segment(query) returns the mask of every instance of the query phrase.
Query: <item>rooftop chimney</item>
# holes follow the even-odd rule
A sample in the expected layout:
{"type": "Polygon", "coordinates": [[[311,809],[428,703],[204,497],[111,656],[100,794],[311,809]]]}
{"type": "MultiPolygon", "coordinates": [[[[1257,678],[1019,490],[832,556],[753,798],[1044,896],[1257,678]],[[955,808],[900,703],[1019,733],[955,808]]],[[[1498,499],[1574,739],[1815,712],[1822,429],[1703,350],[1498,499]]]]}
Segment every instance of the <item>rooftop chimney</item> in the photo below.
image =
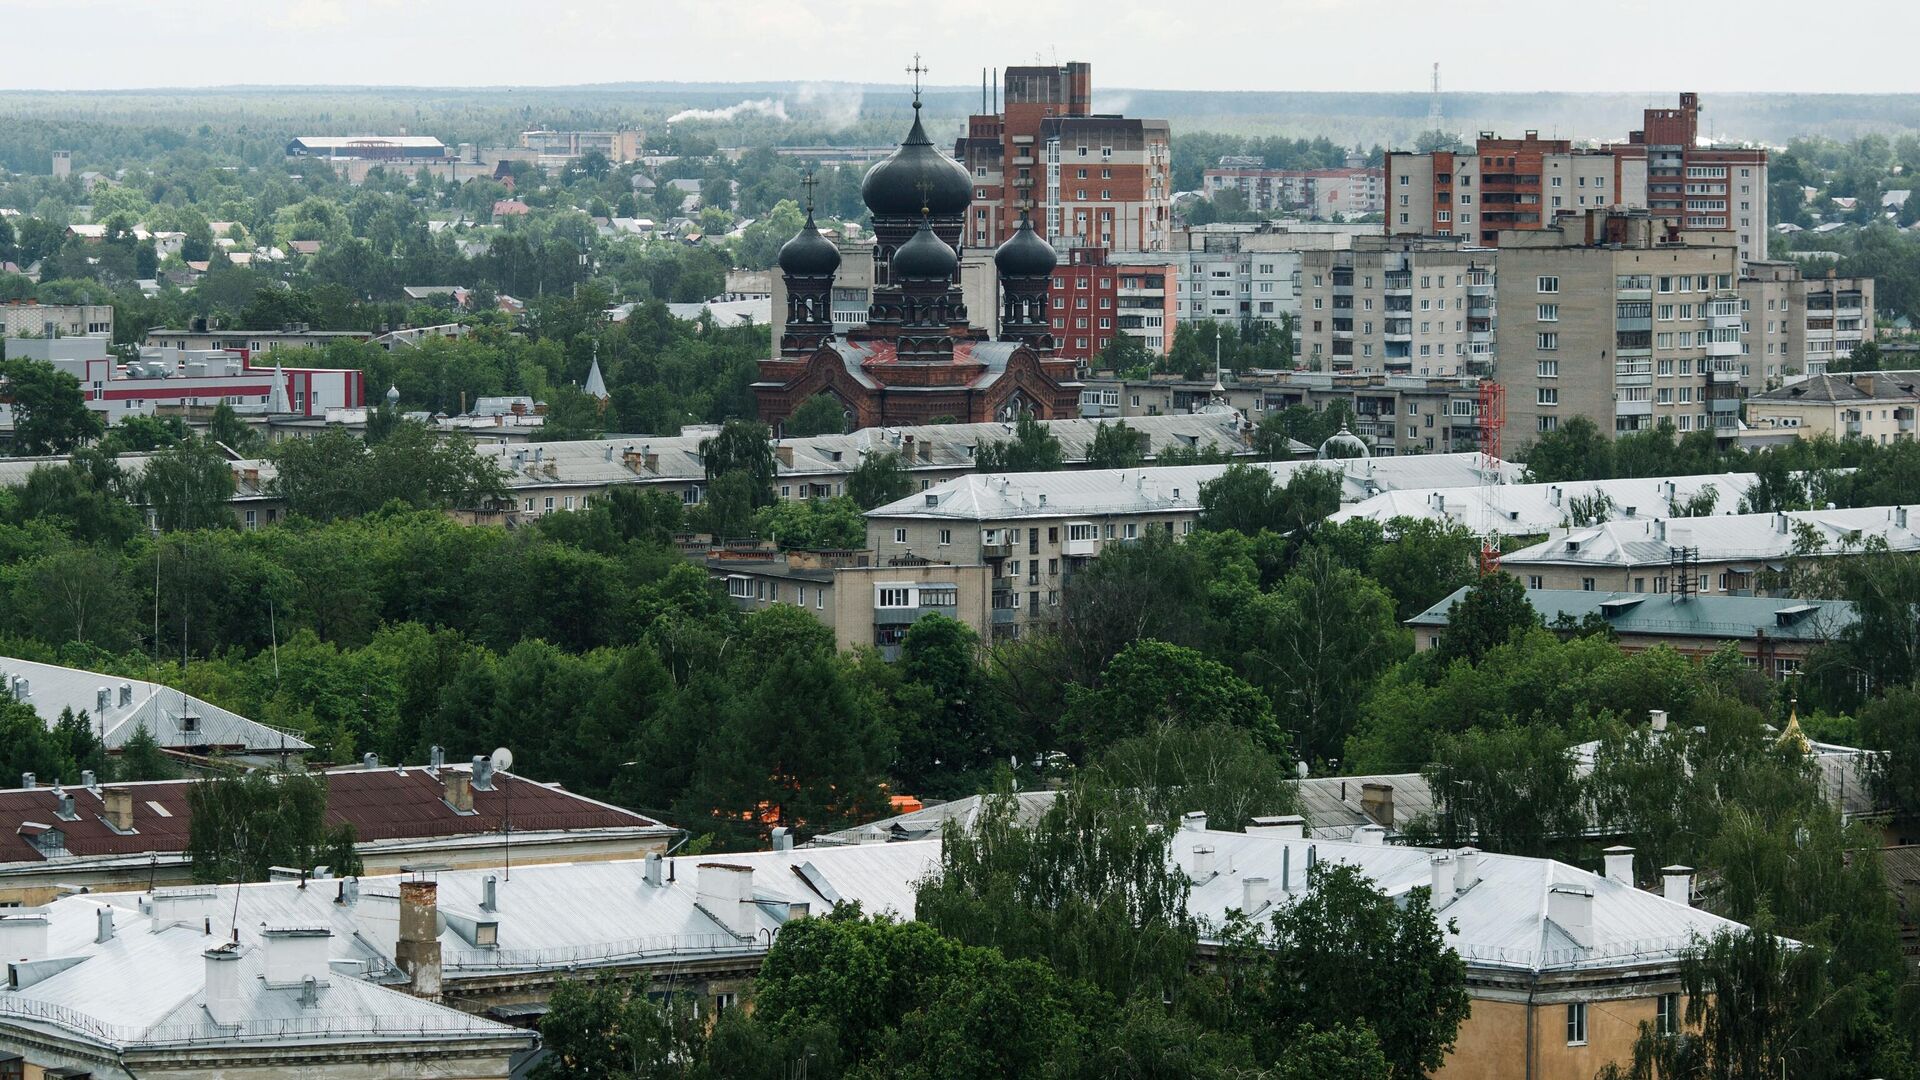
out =
{"type": "Polygon", "coordinates": [[[773,851],[790,851],[793,847],[792,829],[784,826],[777,826],[771,832],[771,843],[773,851]]]}
{"type": "Polygon", "coordinates": [[[418,997],[437,1000],[441,993],[441,948],[438,936],[437,889],[435,881],[410,881],[400,883],[399,924],[395,955],[395,962],[408,977],[408,991],[418,997]]]}
{"type": "Polygon", "coordinates": [[[493,772],[491,759],[485,756],[475,755],[471,762],[471,776],[474,789],[484,791],[493,790],[492,778],[493,772]]]}
{"type": "Polygon", "coordinates": [[[1362,784],[1361,810],[1374,824],[1388,828],[1394,825],[1393,787],[1389,784],[1372,782],[1362,784]]]}
{"type": "Polygon", "coordinates": [[[0,909],[0,962],[31,961],[46,958],[48,951],[48,917],[44,909],[0,909]]]}
{"type": "Polygon", "coordinates": [[[103,818],[110,828],[121,834],[134,832],[133,798],[131,792],[124,788],[106,788],[103,796],[104,808],[103,818]]]}
{"type": "Polygon", "coordinates": [[[467,815],[474,814],[473,778],[470,774],[456,771],[448,771],[444,776],[445,802],[456,814],[467,815]]]}
{"type": "Polygon", "coordinates": [[[369,752],[363,755],[363,767],[368,770],[375,770],[379,768],[379,760],[377,754],[369,752]]]}
{"type": "Polygon", "coordinates": [[[480,906],[483,911],[493,912],[497,910],[497,879],[493,874],[487,874],[482,881],[482,892],[480,906]]]}
{"type": "Polygon", "coordinates": [[[1561,929],[1579,948],[1588,949],[1594,946],[1593,918],[1593,892],[1589,887],[1566,883],[1557,883],[1549,886],[1547,918],[1561,929]]]}
{"type": "Polygon", "coordinates": [[[1668,711],[1655,709],[1649,711],[1651,730],[1658,732],[1666,731],[1668,720],[1668,711]]]}
{"type": "Polygon", "coordinates": [[[1629,887],[1634,886],[1634,849],[1628,846],[1618,845],[1604,849],[1604,877],[1629,887]]]}
{"type": "Polygon", "coordinates": [[[20,787],[29,791],[35,788],[37,780],[35,773],[31,772],[22,772],[20,787]]]}
{"type": "Polygon", "coordinates": [[[1356,829],[1353,835],[1353,842],[1363,846],[1383,846],[1387,831],[1384,827],[1374,824],[1369,824],[1356,829]]]}
{"type": "Polygon", "coordinates": [[[752,869],[749,865],[721,863],[700,863],[697,868],[696,903],[731,933],[743,939],[751,938],[759,926],[752,900],[752,869]]]}
{"type": "Polygon", "coordinates": [[[1211,845],[1194,845],[1192,849],[1192,878],[1196,881],[1204,879],[1210,879],[1214,872],[1214,858],[1215,850],[1211,845]]]}
{"type": "Polygon", "coordinates": [[[1248,877],[1243,879],[1243,897],[1240,909],[1243,915],[1250,917],[1254,916],[1266,907],[1270,901],[1271,892],[1269,879],[1262,877],[1248,877]]]}
{"type": "Polygon", "coordinates": [[[1248,834],[1283,839],[1303,840],[1305,833],[1305,819],[1298,815],[1254,817],[1244,831],[1248,834]]]}
{"type": "Polygon", "coordinates": [[[445,757],[444,748],[438,745],[430,746],[429,767],[435,769],[444,767],[445,763],[445,757]]]}
{"type": "Polygon", "coordinates": [[[1690,906],[1693,868],[1682,865],[1671,865],[1662,868],[1663,884],[1663,892],[1666,899],[1685,906],[1690,906]]]}
{"type": "Polygon", "coordinates": [[[318,985],[327,985],[329,973],[329,943],[332,932],[324,926],[268,928],[261,933],[264,952],[264,981],[268,988],[299,988],[310,978],[318,985]]]}
{"type": "Polygon", "coordinates": [[[1181,818],[1180,827],[1182,831],[1204,831],[1207,826],[1207,814],[1203,811],[1191,811],[1183,813],[1181,818]]]}
{"type": "Polygon", "coordinates": [[[244,1004],[241,995],[240,959],[245,949],[236,942],[229,942],[202,952],[205,959],[205,980],[204,1003],[210,1017],[216,1025],[237,1025],[241,1023],[244,1004]]]}
{"type": "Polygon", "coordinates": [[[1454,887],[1456,895],[1465,893],[1481,880],[1482,855],[1473,847],[1463,847],[1455,853],[1454,887]]]}
{"type": "Polygon", "coordinates": [[[114,922],[113,907],[104,905],[96,909],[96,944],[103,944],[112,940],[114,936],[114,922]]]}
{"type": "Polygon", "coordinates": [[[1455,888],[1457,865],[1453,857],[1445,852],[1437,852],[1430,857],[1431,891],[1432,902],[1436,905],[1444,903],[1455,895],[1455,888]]]}
{"type": "Polygon", "coordinates": [[[659,852],[650,852],[645,856],[644,869],[644,879],[647,885],[654,887],[659,887],[663,886],[662,858],[659,852]]]}
{"type": "Polygon", "coordinates": [[[1775,513],[1775,526],[1778,533],[1782,535],[1787,535],[1790,530],[1790,520],[1785,511],[1780,511],[1775,513]]]}

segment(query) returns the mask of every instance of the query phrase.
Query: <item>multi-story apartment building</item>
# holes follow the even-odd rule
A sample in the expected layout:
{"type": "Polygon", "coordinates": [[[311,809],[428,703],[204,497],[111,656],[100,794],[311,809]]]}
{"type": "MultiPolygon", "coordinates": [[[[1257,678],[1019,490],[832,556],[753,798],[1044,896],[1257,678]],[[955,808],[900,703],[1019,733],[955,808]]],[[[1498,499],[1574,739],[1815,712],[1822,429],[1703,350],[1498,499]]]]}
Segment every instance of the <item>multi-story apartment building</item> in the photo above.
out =
{"type": "Polygon", "coordinates": [[[1316,219],[1372,214],[1385,211],[1385,174],[1382,168],[1366,166],[1361,158],[1353,154],[1344,168],[1302,170],[1267,168],[1261,158],[1223,157],[1217,166],[1203,172],[1202,188],[1210,199],[1226,191],[1237,191],[1251,210],[1265,212],[1303,212],[1316,219]]]}
{"type": "Polygon", "coordinates": [[[75,305],[41,304],[31,301],[10,301],[0,305],[0,337],[64,337],[93,335],[111,339],[114,325],[114,308],[110,305],[75,305]]]}
{"type": "Polygon", "coordinates": [[[1726,234],[1746,260],[1765,259],[1767,156],[1765,149],[1698,146],[1698,94],[1683,93],[1677,109],[1646,109],[1641,130],[1631,132],[1627,142],[1593,149],[1576,148],[1569,140],[1542,139],[1532,130],[1519,139],[1503,139],[1483,131],[1472,150],[1388,154],[1386,166],[1386,220],[1388,233],[1472,235],[1487,246],[1498,244],[1502,232],[1528,232],[1550,227],[1556,216],[1597,207],[1643,207],[1687,230],[1726,234]]]}
{"type": "Polygon", "coordinates": [[[1747,425],[1753,431],[1787,432],[1802,439],[1825,435],[1837,438],[1857,437],[1879,444],[1916,438],[1916,412],[1920,410],[1920,371],[1879,371],[1834,375],[1815,375],[1747,399],[1747,425]]]}
{"type": "Polygon", "coordinates": [[[1122,335],[1138,337],[1151,355],[1164,355],[1170,349],[1177,315],[1178,279],[1172,264],[1163,262],[1113,263],[1102,248],[1081,248],[1070,251],[1053,272],[1050,291],[1051,324],[1058,354],[1085,363],[1122,335]]]}
{"type": "Polygon", "coordinates": [[[1731,439],[1738,425],[1738,410],[1744,389],[1761,389],[1763,376],[1742,359],[1738,250],[1725,233],[1688,233],[1648,211],[1591,210],[1541,230],[1503,232],[1498,280],[1497,379],[1505,386],[1508,444],[1521,445],[1579,415],[1593,420],[1602,430],[1622,433],[1647,429],[1666,419],[1680,432],[1709,429],[1731,439]]]}
{"type": "Polygon", "coordinates": [[[574,158],[596,150],[616,165],[638,159],[644,152],[644,133],[637,131],[557,131],[544,129],[523,131],[520,136],[520,146],[541,155],[574,158]]]}
{"type": "Polygon", "coordinates": [[[746,549],[727,547],[709,553],[705,562],[710,575],[724,586],[737,608],[751,612],[782,604],[797,606],[833,630],[838,649],[873,646],[887,659],[894,659],[914,621],[933,613],[965,623],[985,640],[993,634],[991,567],[977,562],[965,564],[908,556],[875,562],[870,552],[781,551],[759,546],[746,549]]]}
{"type": "Polygon", "coordinates": [[[1175,231],[1167,253],[1138,254],[1116,253],[1109,260],[1126,265],[1169,265],[1176,290],[1171,306],[1180,323],[1214,322],[1237,326],[1258,321],[1277,328],[1299,313],[1298,262],[1303,251],[1345,249],[1356,236],[1377,234],[1378,225],[1290,222],[1216,224],[1175,231]]]}
{"type": "MultiPolygon", "coordinates": [[[[1255,422],[1266,412],[1303,406],[1318,412],[1340,404],[1355,415],[1351,433],[1365,440],[1375,456],[1417,453],[1441,453],[1477,447],[1477,379],[1469,376],[1435,377],[1352,372],[1311,372],[1279,370],[1227,374],[1217,385],[1211,377],[1191,380],[1172,375],[1156,375],[1144,380],[1125,380],[1106,372],[1083,380],[1081,416],[1091,418],[1131,418],[1200,413],[1218,400],[1255,422]]],[[[1296,454],[1313,452],[1303,445],[1295,447],[1296,454]]]]}
{"type": "Polygon", "coordinates": [[[1310,368],[1334,371],[1381,371],[1399,374],[1447,375],[1459,372],[1478,373],[1489,370],[1494,348],[1495,309],[1493,251],[1467,247],[1459,236],[1397,236],[1355,237],[1350,250],[1312,251],[1301,254],[1298,357],[1310,368]]]}
{"type": "Polygon", "coordinates": [[[969,117],[967,134],[956,142],[954,155],[973,177],[974,193],[962,237],[965,248],[992,248],[1011,236],[1026,211],[1041,234],[1060,247],[1097,247],[1115,251],[1162,251],[1167,247],[1171,229],[1171,166],[1168,123],[1091,112],[1091,64],[1071,62],[1055,67],[1011,67],[1004,72],[1004,107],[969,117]]]}
{"type": "Polygon", "coordinates": [[[1796,262],[1747,262],[1739,286],[1745,318],[1745,360],[1763,372],[1768,387],[1799,376],[1823,374],[1832,360],[1845,358],[1859,345],[1874,338],[1874,282],[1872,278],[1828,276],[1807,279],[1796,262]]]}

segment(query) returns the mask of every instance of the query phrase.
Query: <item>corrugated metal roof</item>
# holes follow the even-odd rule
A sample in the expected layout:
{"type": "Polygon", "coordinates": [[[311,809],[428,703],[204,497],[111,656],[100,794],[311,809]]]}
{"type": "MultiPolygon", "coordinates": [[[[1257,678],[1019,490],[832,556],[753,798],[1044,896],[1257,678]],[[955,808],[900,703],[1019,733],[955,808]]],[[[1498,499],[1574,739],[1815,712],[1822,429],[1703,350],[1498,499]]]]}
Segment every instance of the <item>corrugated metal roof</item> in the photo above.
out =
{"type": "Polygon", "coordinates": [[[1501,557],[1506,566],[1555,565],[1609,567],[1664,566],[1671,562],[1673,547],[1695,547],[1702,564],[1739,560],[1784,560],[1794,557],[1799,526],[1808,526],[1826,545],[1817,553],[1828,555],[1860,550],[1869,538],[1880,538],[1894,552],[1920,552],[1920,504],[1734,515],[1654,521],[1613,522],[1577,529],[1501,557]]]}
{"type": "Polygon", "coordinates": [[[1752,473],[1720,474],[1656,478],[1413,489],[1387,491],[1340,509],[1328,519],[1334,523],[1357,517],[1384,524],[1399,517],[1459,524],[1478,532],[1488,529],[1505,536],[1538,534],[1571,527],[1570,507],[1575,500],[1605,498],[1611,502],[1613,521],[1637,521],[1670,518],[1670,501],[1684,503],[1707,489],[1716,494],[1715,514],[1731,515],[1755,480],[1752,473]]]}
{"type": "Polygon", "coordinates": [[[221,747],[271,753],[308,751],[312,746],[298,737],[247,719],[213,704],[161,684],[0,656],[0,676],[23,677],[28,680],[28,702],[51,729],[65,709],[87,716],[97,736],[110,749],[119,749],[143,725],[162,747],[184,749],[221,747]],[[99,708],[102,690],[106,695],[107,707],[99,708]]]}
{"type": "MultiPolygon", "coordinates": [[[[1696,594],[1685,599],[1674,593],[1653,594],[1529,588],[1525,594],[1530,605],[1549,623],[1564,615],[1576,621],[1590,614],[1601,614],[1618,633],[1630,635],[1747,639],[1761,632],[1772,639],[1827,641],[1858,620],[1852,604],[1842,601],[1696,594]]],[[[1446,627],[1451,606],[1465,596],[1470,587],[1463,587],[1406,622],[1411,626],[1446,627]]]]}

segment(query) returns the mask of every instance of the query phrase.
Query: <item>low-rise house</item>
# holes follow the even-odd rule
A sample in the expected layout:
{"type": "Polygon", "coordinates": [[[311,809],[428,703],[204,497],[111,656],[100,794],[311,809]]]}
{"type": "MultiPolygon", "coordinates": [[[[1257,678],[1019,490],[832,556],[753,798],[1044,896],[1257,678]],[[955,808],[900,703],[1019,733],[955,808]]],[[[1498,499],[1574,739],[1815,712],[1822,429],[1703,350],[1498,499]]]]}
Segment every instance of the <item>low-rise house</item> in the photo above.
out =
{"type": "MultiPolygon", "coordinates": [[[[407,867],[483,868],[638,858],[664,849],[678,831],[642,815],[491,767],[487,758],[469,764],[381,767],[377,762],[327,771],[326,827],[352,826],[365,875],[397,874],[407,867]]],[[[31,786],[0,792],[0,906],[44,904],[70,891],[107,891],[191,884],[193,877],[187,848],[193,814],[189,793],[196,779],[101,785],[85,773],[62,786],[45,777],[31,786]]]]}
{"type": "MultiPolygon", "coordinates": [[[[1528,589],[1526,600],[1550,627],[1561,619],[1576,624],[1596,617],[1613,631],[1621,648],[1631,653],[1662,645],[1692,658],[1703,658],[1732,642],[1755,669],[1771,678],[1787,679],[1799,674],[1808,655],[1858,620],[1850,602],[1752,596],[1547,589],[1528,589]]],[[[1447,632],[1450,608],[1470,591],[1466,586],[1407,621],[1421,651],[1434,647],[1447,632]]]]}
{"type": "Polygon", "coordinates": [[[1909,505],[1749,514],[1667,520],[1613,522],[1573,529],[1502,557],[1501,565],[1532,589],[1643,593],[1687,592],[1699,595],[1792,595],[1791,570],[1795,560],[1859,554],[1874,540],[1894,552],[1920,552],[1920,504],[1909,505]]]}
{"type": "Polygon", "coordinates": [[[1920,411],[1920,371],[1908,370],[1816,375],[1752,397],[1747,402],[1747,425],[1758,432],[1781,431],[1803,439],[1825,435],[1835,438],[1862,438],[1880,445],[1915,438],[1916,413],[1920,411]]]}

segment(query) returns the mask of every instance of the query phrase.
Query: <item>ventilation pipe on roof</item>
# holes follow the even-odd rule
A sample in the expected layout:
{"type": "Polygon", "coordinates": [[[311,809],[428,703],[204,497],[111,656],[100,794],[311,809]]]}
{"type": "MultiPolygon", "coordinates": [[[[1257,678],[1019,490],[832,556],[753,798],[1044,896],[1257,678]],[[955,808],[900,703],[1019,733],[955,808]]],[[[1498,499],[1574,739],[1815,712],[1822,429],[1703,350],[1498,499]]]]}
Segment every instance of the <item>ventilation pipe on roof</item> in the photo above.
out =
{"type": "Polygon", "coordinates": [[[1262,910],[1270,903],[1271,891],[1269,879],[1262,877],[1247,877],[1242,880],[1243,892],[1241,911],[1244,916],[1252,917],[1262,910]]]}
{"type": "Polygon", "coordinates": [[[1775,523],[1776,531],[1782,535],[1787,535],[1790,530],[1790,520],[1785,511],[1778,511],[1775,515],[1775,523]]]}
{"type": "Polygon", "coordinates": [[[492,912],[497,910],[497,878],[491,874],[483,876],[480,906],[482,910],[492,912]]]}
{"type": "Polygon", "coordinates": [[[94,770],[83,770],[81,776],[81,782],[84,789],[96,792],[98,788],[97,775],[94,770]]]}
{"type": "Polygon", "coordinates": [[[437,745],[430,746],[429,763],[429,768],[438,769],[444,767],[445,763],[445,756],[444,747],[437,745]]]}
{"type": "Polygon", "coordinates": [[[1198,881],[1211,878],[1214,874],[1214,861],[1215,849],[1208,845],[1195,845],[1192,849],[1192,879],[1198,881]]]}
{"type": "Polygon", "coordinates": [[[379,768],[379,760],[377,754],[370,752],[363,755],[363,767],[368,770],[375,770],[379,768]]]}
{"type": "Polygon", "coordinates": [[[130,682],[123,682],[120,684],[119,693],[119,706],[123,708],[132,705],[133,690],[130,682]]]}
{"type": "Polygon", "coordinates": [[[1692,868],[1682,865],[1670,865],[1662,869],[1663,883],[1663,892],[1666,899],[1685,906],[1690,906],[1692,886],[1692,868]]]}
{"type": "Polygon", "coordinates": [[[96,716],[102,715],[111,707],[112,697],[112,690],[108,687],[103,686],[96,689],[96,706],[95,710],[96,716]]]}
{"type": "Polygon", "coordinates": [[[784,826],[778,826],[773,829],[770,835],[772,850],[777,851],[790,851],[793,847],[792,829],[784,826]]]}
{"type": "Polygon", "coordinates": [[[1192,831],[1197,832],[1206,830],[1207,824],[1207,814],[1203,811],[1191,811],[1183,813],[1179,827],[1183,831],[1192,831]]]}
{"type": "Polygon", "coordinates": [[[1594,943],[1593,918],[1593,892],[1589,887],[1567,883],[1557,883],[1549,886],[1548,895],[1547,918],[1557,926],[1581,949],[1591,949],[1594,943]]]}
{"type": "Polygon", "coordinates": [[[317,985],[326,985],[328,981],[331,931],[327,927],[266,928],[261,934],[264,954],[264,982],[267,987],[276,989],[298,987],[310,980],[317,985]]]}
{"type": "Polygon", "coordinates": [[[103,944],[112,940],[114,936],[114,916],[112,907],[104,905],[96,909],[96,944],[103,944]]]}
{"type": "Polygon", "coordinates": [[[1453,857],[1445,852],[1437,852],[1430,857],[1431,895],[1433,903],[1441,903],[1455,895],[1455,886],[1457,866],[1453,857]]]}
{"type": "Polygon", "coordinates": [[[1628,846],[1616,845],[1603,850],[1605,877],[1620,884],[1630,887],[1634,885],[1634,849],[1628,846]]]}
{"type": "Polygon", "coordinates": [[[650,852],[645,856],[644,867],[644,880],[647,885],[653,887],[662,887],[663,883],[662,864],[662,855],[658,852],[650,852]]]}
{"type": "Polygon", "coordinates": [[[493,790],[493,768],[490,758],[476,754],[471,760],[470,773],[473,789],[483,791],[493,790]]]}
{"type": "Polygon", "coordinates": [[[1273,838],[1297,840],[1305,837],[1305,819],[1299,815],[1254,817],[1245,829],[1246,834],[1273,838]]]}

